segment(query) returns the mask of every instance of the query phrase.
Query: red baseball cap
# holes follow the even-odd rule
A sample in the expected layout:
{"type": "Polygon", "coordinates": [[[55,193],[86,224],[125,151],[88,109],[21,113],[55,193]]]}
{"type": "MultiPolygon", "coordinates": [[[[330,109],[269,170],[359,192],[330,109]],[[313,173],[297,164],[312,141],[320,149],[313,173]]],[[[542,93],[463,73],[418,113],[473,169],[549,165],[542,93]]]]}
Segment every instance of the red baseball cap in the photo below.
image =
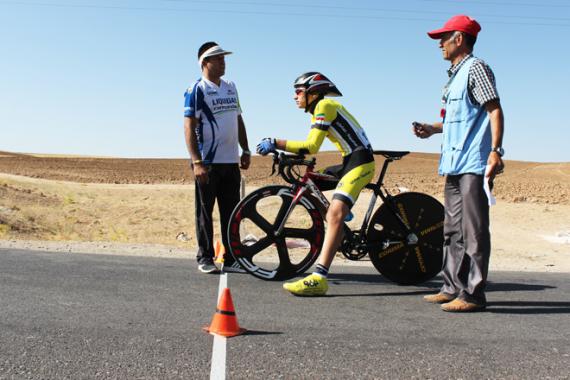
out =
{"type": "Polygon", "coordinates": [[[457,15],[452,17],[446,22],[442,28],[426,33],[433,39],[440,39],[443,34],[452,31],[460,31],[476,37],[481,28],[480,24],[474,19],[466,15],[457,15]]]}

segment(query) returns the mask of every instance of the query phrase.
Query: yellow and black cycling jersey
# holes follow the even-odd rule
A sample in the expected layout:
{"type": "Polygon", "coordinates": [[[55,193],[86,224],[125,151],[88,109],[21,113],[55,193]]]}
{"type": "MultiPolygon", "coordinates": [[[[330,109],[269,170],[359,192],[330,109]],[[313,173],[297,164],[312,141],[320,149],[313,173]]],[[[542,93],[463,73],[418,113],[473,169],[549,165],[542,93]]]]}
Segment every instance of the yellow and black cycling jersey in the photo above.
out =
{"type": "Polygon", "coordinates": [[[293,141],[287,140],[286,150],[294,153],[305,152],[311,154],[317,153],[326,137],[334,144],[344,157],[358,150],[363,150],[372,151],[371,145],[363,129],[352,115],[339,102],[326,98],[318,102],[312,116],[310,133],[305,141],[293,141]]]}
{"type": "Polygon", "coordinates": [[[375,167],[372,149],[371,145],[363,129],[356,120],[339,102],[329,99],[323,99],[317,103],[311,121],[311,129],[305,141],[286,141],[286,150],[293,153],[305,153],[314,154],[318,152],[326,136],[333,143],[341,153],[343,157],[343,164],[325,169],[323,171],[340,179],[332,199],[340,199],[350,207],[354,204],[361,191],[370,181],[374,175],[375,167]]]}

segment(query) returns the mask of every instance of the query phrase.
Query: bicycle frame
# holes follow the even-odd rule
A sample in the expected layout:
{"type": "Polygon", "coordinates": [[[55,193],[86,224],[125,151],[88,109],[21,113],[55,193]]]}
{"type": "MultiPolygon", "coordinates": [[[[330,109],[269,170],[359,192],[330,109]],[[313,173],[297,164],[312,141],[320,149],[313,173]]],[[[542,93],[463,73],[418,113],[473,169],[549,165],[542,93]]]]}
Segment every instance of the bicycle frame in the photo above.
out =
{"type": "Polygon", "coordinates": [[[316,185],[310,178],[310,173],[313,173],[314,164],[310,164],[307,168],[303,176],[300,181],[300,185],[292,185],[298,188],[295,193],[293,200],[276,232],[275,233],[278,237],[282,232],[288,219],[290,214],[294,208],[298,203],[304,193],[308,190],[310,190],[312,195],[319,201],[321,202],[321,206],[326,210],[330,205],[328,200],[316,185]]]}
{"type": "MultiPolygon", "coordinates": [[[[389,164],[395,160],[392,158],[386,158],[383,165],[381,172],[376,183],[369,183],[364,188],[372,189],[373,193],[359,231],[360,234],[364,234],[369,223],[377,201],[379,196],[396,217],[404,230],[409,233],[410,228],[393,206],[390,201],[391,195],[384,186],[383,182],[389,164]]],[[[307,168],[302,178],[300,179],[299,184],[292,185],[297,188],[294,198],[276,232],[277,237],[281,234],[284,228],[289,216],[293,209],[298,203],[302,196],[308,191],[319,201],[326,211],[330,205],[330,203],[321,190],[317,186],[311,178],[311,173],[314,173],[314,162],[306,167],[307,168]]],[[[347,230],[352,231],[348,227],[347,230]]]]}
{"type": "Polygon", "coordinates": [[[363,226],[368,224],[369,219],[371,215],[373,208],[378,196],[382,199],[383,203],[387,205],[392,212],[396,217],[398,221],[404,229],[405,231],[409,233],[411,228],[406,221],[402,219],[401,215],[395,210],[394,206],[390,200],[392,196],[384,186],[383,181],[387,171],[388,165],[396,159],[393,158],[386,158],[383,165],[380,175],[375,185],[369,184],[364,187],[372,190],[374,194],[371,200],[371,203],[365,217],[365,223],[363,226]]]}
{"type": "MultiPolygon", "coordinates": [[[[264,280],[285,280],[302,273],[316,262],[324,241],[326,215],[330,202],[323,193],[338,186],[339,179],[334,175],[315,171],[316,158],[305,159],[304,155],[289,156],[275,152],[273,158],[273,175],[279,167],[279,174],[289,185],[285,186],[277,184],[258,189],[244,198],[233,211],[228,231],[231,253],[244,269],[254,276],[264,280]],[[265,263],[262,256],[256,257],[261,252],[273,255],[277,254],[278,261],[265,263]],[[250,233],[259,234],[260,239],[253,235],[255,241],[251,242],[250,233]]],[[[372,192],[364,218],[357,228],[352,229],[344,222],[344,236],[337,250],[350,260],[359,260],[368,255],[375,268],[383,275],[395,282],[403,284],[416,284],[431,278],[441,269],[443,238],[443,205],[428,194],[413,192],[390,194],[384,183],[389,164],[410,153],[401,151],[373,151],[377,155],[382,155],[385,159],[377,179],[365,185],[372,192]],[[379,197],[384,203],[376,205],[379,197]]]]}

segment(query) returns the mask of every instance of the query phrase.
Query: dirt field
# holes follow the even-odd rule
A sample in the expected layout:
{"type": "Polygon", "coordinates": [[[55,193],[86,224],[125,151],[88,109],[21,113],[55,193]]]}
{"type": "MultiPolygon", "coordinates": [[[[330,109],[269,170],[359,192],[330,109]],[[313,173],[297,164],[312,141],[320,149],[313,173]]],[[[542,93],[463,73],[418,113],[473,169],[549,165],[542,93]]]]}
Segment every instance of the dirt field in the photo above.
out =
{"type": "MultiPolygon", "coordinates": [[[[186,160],[124,159],[27,155],[0,152],[0,247],[129,254],[160,255],[187,255],[195,250],[193,180],[186,160]]],[[[499,203],[491,209],[494,256],[491,265],[493,269],[561,271],[570,273],[570,163],[538,163],[507,161],[505,173],[497,178],[495,193],[499,203]]],[[[408,190],[428,193],[442,200],[443,179],[436,175],[438,155],[414,153],[391,165],[385,183],[392,193],[408,190]]],[[[269,177],[272,162],[269,158],[253,157],[252,167],[245,174],[249,192],[260,186],[283,181],[276,177],[269,177]]],[[[318,168],[339,162],[337,153],[322,153],[317,156],[318,168]]],[[[355,220],[360,220],[367,206],[368,194],[364,193],[354,209],[355,220]]],[[[216,226],[215,239],[221,236],[216,226]]],[[[215,212],[214,223],[219,222],[215,212]]],[[[382,166],[379,158],[378,172],[382,166]]]]}
{"type": "MultiPolygon", "coordinates": [[[[83,183],[128,184],[190,184],[194,181],[186,159],[128,159],[71,157],[54,157],[0,152],[0,173],[4,173],[45,179],[83,183]]],[[[517,203],[523,202],[551,204],[570,204],[570,163],[540,163],[513,161],[506,161],[506,172],[496,179],[495,195],[499,199],[517,203]]],[[[438,154],[413,153],[390,166],[386,182],[389,188],[403,187],[416,191],[424,192],[437,196],[442,196],[443,179],[437,176],[438,154]]],[[[271,170],[271,159],[266,157],[253,156],[251,168],[243,173],[249,186],[259,186],[282,181],[277,177],[269,177],[271,170]]],[[[340,163],[338,152],[325,152],[317,156],[317,168],[340,163]]],[[[377,172],[381,168],[383,160],[382,156],[377,156],[377,172]]]]}

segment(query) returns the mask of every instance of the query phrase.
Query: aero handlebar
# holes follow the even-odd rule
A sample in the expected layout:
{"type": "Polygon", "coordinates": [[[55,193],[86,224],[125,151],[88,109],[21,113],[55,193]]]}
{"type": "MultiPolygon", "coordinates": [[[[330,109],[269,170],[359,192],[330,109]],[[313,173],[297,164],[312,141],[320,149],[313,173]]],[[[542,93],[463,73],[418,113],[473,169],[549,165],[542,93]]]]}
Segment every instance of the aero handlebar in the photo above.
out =
{"type": "Polygon", "coordinates": [[[275,175],[277,165],[278,169],[278,173],[287,183],[294,184],[299,183],[299,181],[303,176],[299,167],[306,166],[308,171],[312,171],[314,167],[316,160],[314,157],[310,160],[306,160],[304,155],[288,155],[284,153],[273,152],[273,163],[271,175],[275,175]]]}

